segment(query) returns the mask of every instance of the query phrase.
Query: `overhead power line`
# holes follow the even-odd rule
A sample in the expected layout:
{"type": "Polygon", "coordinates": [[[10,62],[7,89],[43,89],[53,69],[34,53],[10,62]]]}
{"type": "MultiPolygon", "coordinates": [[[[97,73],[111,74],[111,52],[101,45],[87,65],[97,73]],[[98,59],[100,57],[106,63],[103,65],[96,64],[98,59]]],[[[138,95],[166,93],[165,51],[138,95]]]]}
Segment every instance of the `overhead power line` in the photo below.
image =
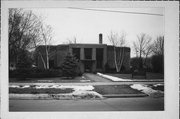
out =
{"type": "Polygon", "coordinates": [[[96,9],[83,8],[71,7],[67,7],[70,9],[76,9],[83,10],[96,11],[110,12],[119,13],[135,14],[148,15],[161,16],[165,16],[162,14],[149,13],[139,12],[134,12],[120,11],[110,10],[96,9]]]}

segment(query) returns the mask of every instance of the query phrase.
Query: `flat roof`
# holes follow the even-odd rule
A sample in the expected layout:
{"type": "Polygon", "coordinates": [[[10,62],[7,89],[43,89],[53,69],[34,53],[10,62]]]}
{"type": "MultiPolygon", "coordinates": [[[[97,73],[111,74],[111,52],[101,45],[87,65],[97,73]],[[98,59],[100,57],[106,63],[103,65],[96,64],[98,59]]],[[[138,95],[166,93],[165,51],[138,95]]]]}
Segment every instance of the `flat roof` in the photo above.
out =
{"type": "MultiPolygon", "coordinates": [[[[106,47],[112,48],[113,46],[114,45],[100,44],[87,44],[81,43],[77,43],[75,44],[63,44],[53,45],[49,45],[50,47],[54,47],[58,46],[56,47],[61,46],[77,46],[75,47],[82,46],[90,46],[88,47],[93,46],[97,46],[95,47],[99,46],[103,47],[108,46],[106,47]]],[[[121,47],[117,46],[120,48],[125,48],[130,49],[130,47],[121,47]]],[[[42,47],[46,45],[40,45],[37,47],[42,47]]]]}

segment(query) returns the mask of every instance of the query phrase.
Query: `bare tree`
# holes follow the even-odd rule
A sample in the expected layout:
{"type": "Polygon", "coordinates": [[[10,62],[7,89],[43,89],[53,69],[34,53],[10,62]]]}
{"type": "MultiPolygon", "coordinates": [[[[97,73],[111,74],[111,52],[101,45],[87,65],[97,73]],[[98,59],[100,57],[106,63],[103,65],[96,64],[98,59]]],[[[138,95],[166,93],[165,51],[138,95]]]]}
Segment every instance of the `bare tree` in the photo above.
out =
{"type": "Polygon", "coordinates": [[[35,38],[35,36],[37,37],[35,30],[35,29],[39,29],[40,23],[39,19],[36,15],[31,12],[33,11],[24,11],[23,9],[11,8],[13,9],[9,9],[9,31],[8,29],[9,35],[9,44],[10,58],[12,61],[13,59],[16,64],[18,60],[18,56],[20,55],[20,51],[24,50],[28,51],[31,48],[32,44],[31,40],[32,36],[35,38]]]}
{"type": "Polygon", "coordinates": [[[43,42],[45,46],[45,53],[46,57],[45,55],[46,59],[46,69],[49,69],[49,64],[50,50],[51,47],[50,46],[52,39],[52,28],[48,25],[42,25],[41,28],[41,33],[43,42]]]}
{"type": "Polygon", "coordinates": [[[157,37],[158,38],[154,41],[153,45],[153,49],[152,50],[155,55],[164,55],[164,36],[161,36],[157,37]]]}
{"type": "Polygon", "coordinates": [[[77,38],[75,36],[72,38],[67,38],[67,40],[62,44],[76,44],[77,42],[77,38]]]}
{"type": "Polygon", "coordinates": [[[120,72],[122,65],[124,61],[125,53],[124,47],[126,44],[126,34],[125,32],[121,32],[120,35],[118,33],[114,32],[111,31],[110,35],[108,37],[109,40],[113,46],[114,60],[115,65],[117,73],[118,72],[120,72]],[[119,53],[117,47],[122,47],[122,50],[119,51],[119,53]]]}
{"type": "Polygon", "coordinates": [[[36,55],[37,53],[40,57],[45,69],[49,69],[49,59],[52,55],[50,52],[50,43],[52,39],[52,28],[48,25],[46,25],[43,23],[42,16],[38,16],[34,14],[31,10],[26,10],[14,8],[9,10],[9,41],[10,55],[11,59],[15,59],[17,63],[17,61],[20,50],[24,49],[22,50],[33,51],[35,48],[36,50],[36,55]],[[43,51],[37,48],[41,45],[45,46],[45,50],[43,51]],[[45,55],[44,56],[44,51],[45,51],[45,55]]]}
{"type": "Polygon", "coordinates": [[[164,73],[164,36],[158,36],[157,38],[153,43],[153,48],[152,49],[153,53],[152,60],[153,70],[156,72],[164,73]]]}
{"type": "Polygon", "coordinates": [[[55,55],[55,52],[51,50],[52,34],[52,30],[51,26],[47,25],[46,25],[42,23],[40,27],[39,31],[37,31],[37,35],[39,36],[38,39],[33,38],[32,36],[32,39],[33,45],[36,50],[36,55],[40,56],[40,58],[43,64],[44,69],[49,69],[49,60],[53,55],[54,53],[55,55]]]}
{"type": "Polygon", "coordinates": [[[143,53],[143,57],[144,55],[145,59],[143,63],[145,66],[146,64],[146,63],[148,56],[150,56],[152,54],[153,50],[153,44],[149,44],[149,47],[148,45],[146,49],[143,53]]]}
{"type": "Polygon", "coordinates": [[[144,67],[143,66],[142,56],[143,57],[145,57],[145,60],[150,54],[151,52],[152,54],[152,47],[151,42],[152,38],[144,33],[139,34],[141,35],[137,35],[138,40],[134,42],[133,43],[134,49],[137,57],[139,57],[140,61],[140,68],[144,67]]]}

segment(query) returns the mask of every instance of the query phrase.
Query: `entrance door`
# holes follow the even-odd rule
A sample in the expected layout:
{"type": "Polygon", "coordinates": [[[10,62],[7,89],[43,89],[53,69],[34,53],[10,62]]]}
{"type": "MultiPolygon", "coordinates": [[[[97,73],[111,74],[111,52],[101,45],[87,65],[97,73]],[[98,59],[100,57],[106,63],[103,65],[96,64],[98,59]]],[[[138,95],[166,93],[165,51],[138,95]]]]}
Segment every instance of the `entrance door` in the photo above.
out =
{"type": "Polygon", "coordinates": [[[85,61],[84,64],[85,72],[92,72],[92,62],[88,61],[85,61]]]}

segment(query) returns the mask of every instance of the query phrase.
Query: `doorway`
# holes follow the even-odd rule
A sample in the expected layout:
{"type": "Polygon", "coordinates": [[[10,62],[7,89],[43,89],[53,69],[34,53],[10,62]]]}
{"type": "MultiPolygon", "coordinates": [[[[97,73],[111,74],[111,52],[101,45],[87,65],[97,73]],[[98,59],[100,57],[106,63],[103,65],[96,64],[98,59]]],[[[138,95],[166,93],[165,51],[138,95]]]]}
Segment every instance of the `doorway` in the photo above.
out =
{"type": "Polygon", "coordinates": [[[92,62],[90,61],[85,61],[84,64],[84,68],[85,72],[92,72],[92,62]]]}

